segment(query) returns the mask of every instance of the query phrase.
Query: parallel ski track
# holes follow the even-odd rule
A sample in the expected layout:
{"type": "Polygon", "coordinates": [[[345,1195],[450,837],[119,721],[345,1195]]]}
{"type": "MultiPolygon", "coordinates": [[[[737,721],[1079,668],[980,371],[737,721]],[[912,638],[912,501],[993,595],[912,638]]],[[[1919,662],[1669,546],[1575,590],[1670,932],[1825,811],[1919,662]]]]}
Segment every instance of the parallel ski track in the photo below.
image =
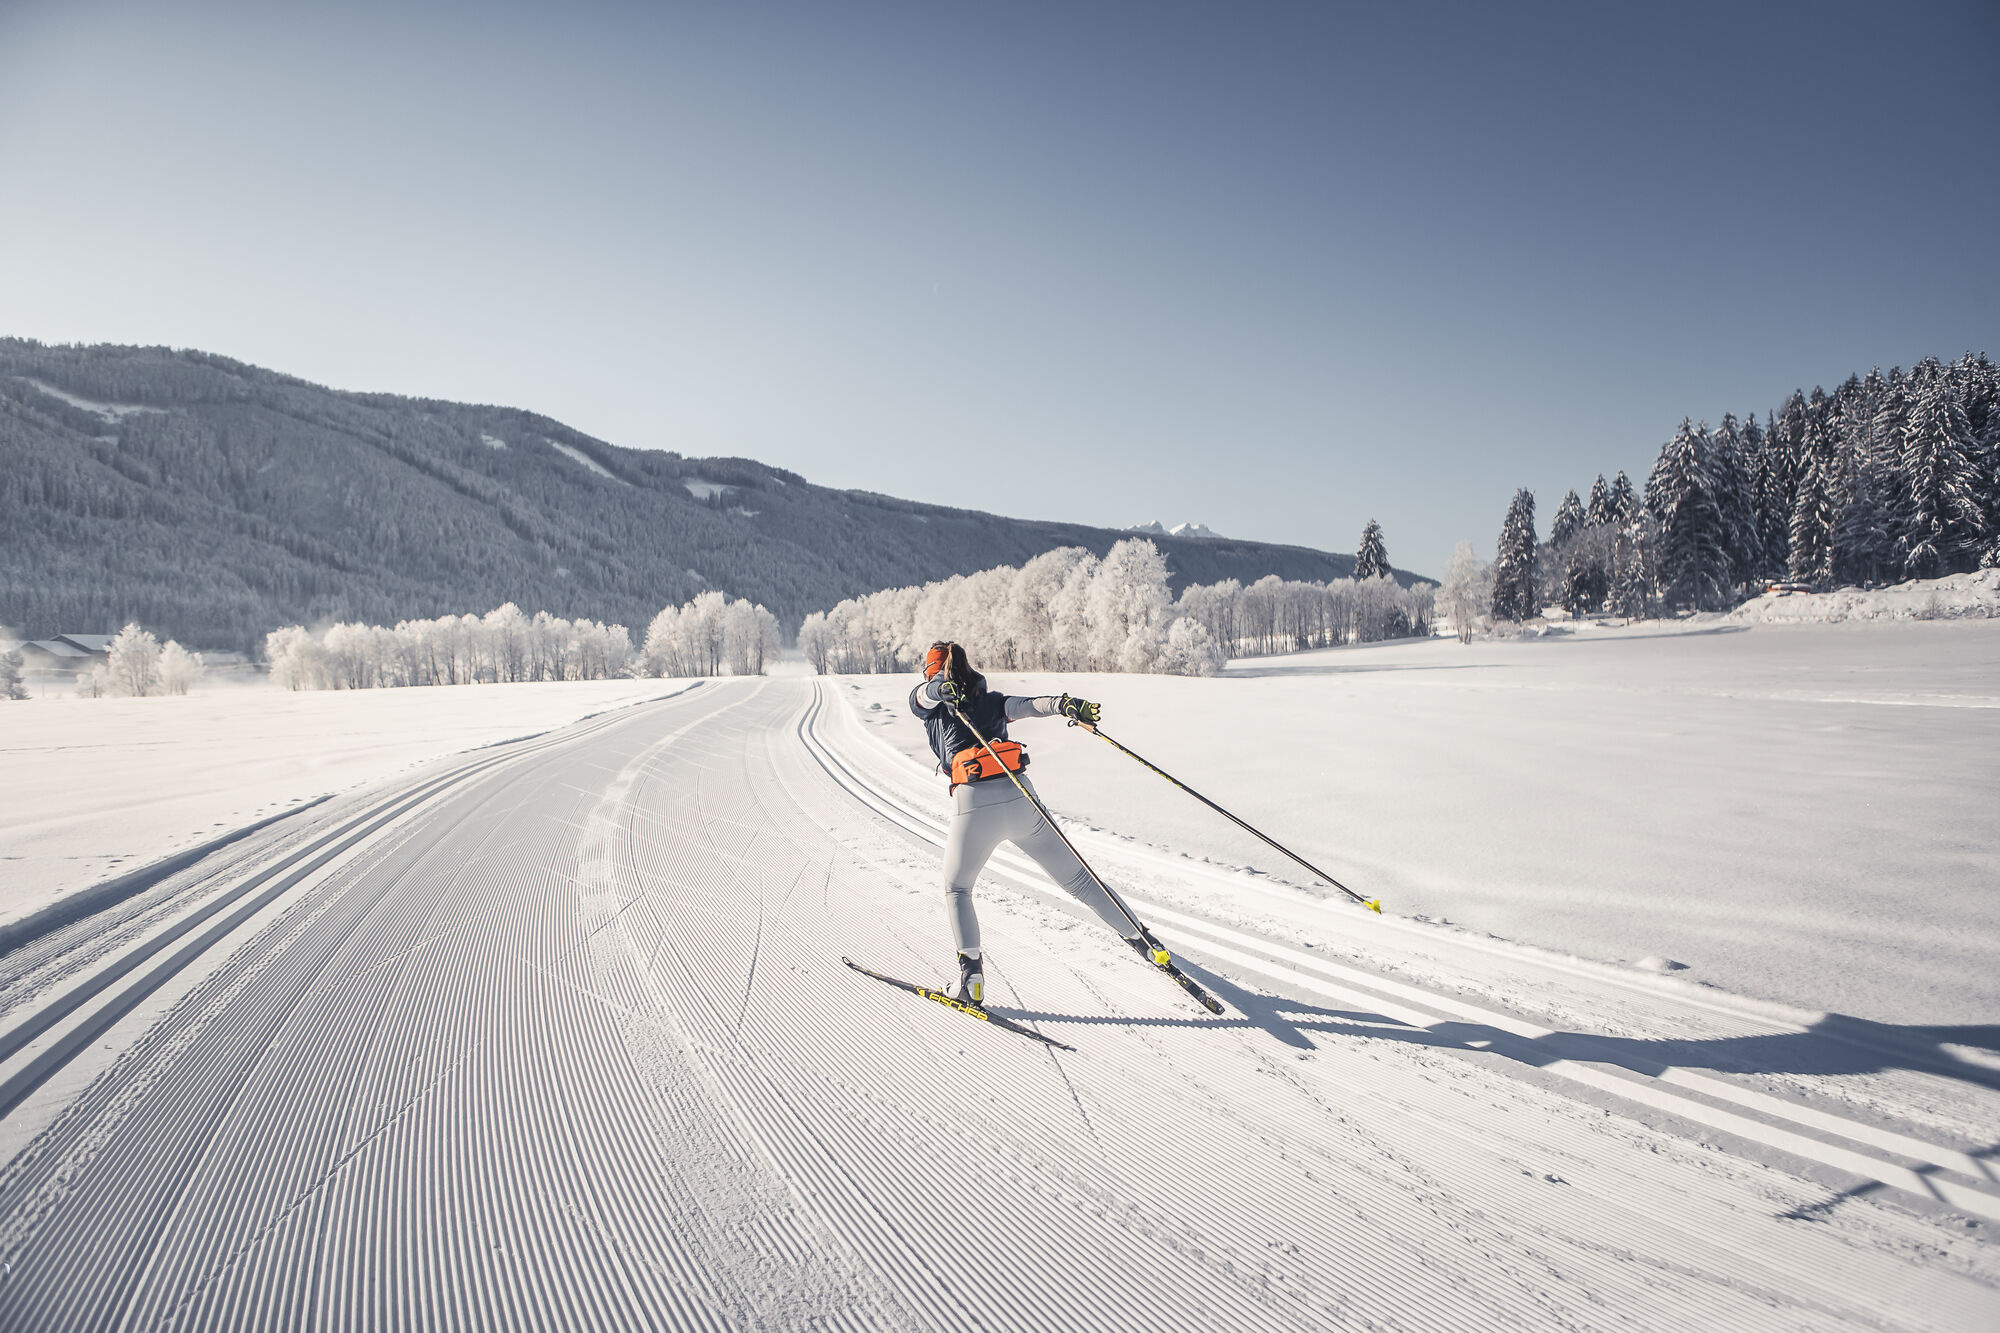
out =
{"type": "MultiPolygon", "coordinates": [[[[1718,1272],[1718,1254],[1739,1256],[1719,1270],[1737,1269],[1758,1299],[1779,1307],[1795,1305],[1832,1321],[1839,1303],[1804,1294],[1795,1269],[1782,1260],[1784,1236],[1773,1237],[1770,1215],[1743,1214],[1740,1193],[1745,1180],[1766,1189],[1750,1165],[1736,1171],[1682,1172],[1670,1180],[1639,1172],[1595,1190],[1607,1211],[1600,1231],[1607,1267],[1591,1279],[1601,1294],[1630,1288],[1636,1301],[1666,1272],[1718,1272]],[[1624,1210],[1645,1208],[1660,1233],[1620,1250],[1608,1239],[1633,1230],[1624,1210]],[[1705,1201],[1689,1197],[1689,1190],[1712,1192],[1705,1201]]],[[[1790,1123],[1783,1132],[1687,1097],[1665,1079],[1590,1066],[1549,1071],[1628,1101],[1663,1110],[1702,1129],[1734,1129],[1747,1141],[1777,1146],[1798,1158],[1858,1171],[1862,1193],[1880,1183],[1901,1184],[1953,1203],[1987,1204],[1991,1197],[1968,1183],[1941,1182],[1929,1169],[1941,1163],[1980,1179],[1988,1164],[1952,1151],[1681,1071],[1700,1091],[1750,1105],[1763,1118],[1790,1123]],[[1815,1138],[1832,1129],[1860,1144],[1906,1151],[1928,1159],[1912,1169],[1815,1138]]],[[[1442,1045],[1455,1048],[1482,1035],[1504,1039],[1526,1027],[1509,1016],[1350,969],[1338,969],[1345,986],[1329,987],[1325,959],[1147,903],[1147,912],[1178,928],[1198,957],[1211,957],[1247,974],[1278,977],[1333,1004],[1338,1018],[1364,1037],[1371,1024],[1388,1036],[1458,1022],[1442,1045]],[[1468,1018],[1491,1026],[1485,1034],[1463,1030],[1468,1018]]],[[[1492,1118],[1486,1107],[1461,1107],[1449,1115],[1366,1083],[1357,1085],[1315,1063],[1306,1066],[1345,1128],[1424,1121],[1428,1133],[1461,1143],[1467,1165],[1514,1149],[1531,1161],[1550,1152],[1547,1140],[1519,1134],[1519,1117],[1492,1118]]],[[[866,761],[829,740],[828,711],[843,722],[839,704],[821,698],[799,722],[800,735],[831,777],[897,827],[931,846],[942,841],[942,822],[869,773],[866,761]]],[[[1852,1284],[1847,1310],[1868,1309],[1887,1326],[1924,1326],[1908,1302],[1937,1299],[1931,1280],[1919,1271],[1898,1269],[1852,1284]]],[[[1541,1172],[1492,1180],[1490,1197],[1470,1173],[1430,1182],[1431,1202],[1448,1213],[1460,1205],[1497,1217],[1519,1212],[1518,1188],[1541,1172]]],[[[1453,1055],[1398,1043],[1392,1050],[1410,1055],[1449,1082],[1472,1083],[1453,1055]]],[[[1069,1028],[1068,1034],[1090,1056],[1103,1027],[1069,1028]]],[[[1546,1098],[1524,1085],[1511,1095],[1547,1116],[1546,1098]]],[[[1144,986],[1138,977],[1120,977],[1121,990],[1139,1007],[1144,986]]],[[[1493,1097],[1492,1080],[1481,1079],[1460,1095],[1493,1097]]],[[[1183,1075],[1199,1073],[1184,1050],[1172,1066],[1183,1075]]],[[[1706,1307],[1703,1323],[1724,1327],[1719,1303],[1706,1307]]],[[[1992,1292],[1960,1291],[1967,1302],[1993,1304],[1992,1292]]],[[[1035,893],[1033,868],[1020,861],[1021,886],[1035,893]]],[[[1581,1122],[1602,1114],[1586,1105],[1569,1112],[1581,1122]]],[[[1634,1125],[1629,1136],[1640,1143],[1656,1137],[1634,1125]]],[[[1917,1249],[1919,1226],[1897,1244],[1917,1249]]],[[[1317,1262],[1338,1268],[1343,1255],[1320,1255],[1317,1262]]],[[[1566,1177],[1563,1185],[1574,1194],[1589,1189],[1566,1177]]],[[[1275,1009],[1296,1014],[1301,1006],[1280,1003],[1275,1009]]],[[[1763,1316],[1745,1315],[1744,1327],[1755,1326],[1763,1316]]],[[[1393,1135],[1381,1148],[1395,1158],[1393,1135]]],[[[1829,1272],[1833,1289],[1848,1285],[1829,1272]]]]}
{"type": "Polygon", "coordinates": [[[96,1002],[86,1019],[73,1025],[32,1061],[0,1081],[0,1117],[4,1117],[73,1058],[194,959],[255,914],[306,879],[337,862],[384,827],[410,814],[439,794],[497,766],[528,760],[554,745],[574,743],[617,721],[609,717],[566,730],[559,739],[540,740],[493,755],[482,754],[381,798],[296,850],[213,893],[191,911],[167,919],[158,928],[74,982],[37,1001],[30,1011],[0,1031],[0,1065],[71,1016],[96,1002]],[[120,986],[124,979],[148,964],[153,964],[134,981],[120,986]]]}
{"type": "MultiPolygon", "coordinates": [[[[2000,1220],[2000,1195],[1991,1164],[1966,1152],[1792,1102],[1695,1071],[1670,1069],[1654,1076],[1618,1065],[1537,1061],[1541,1074],[1571,1081],[1860,1178],[1993,1220],[2000,1220]],[[1907,1165],[1856,1148],[1910,1158],[1907,1165]]],[[[1278,975],[1343,1005],[1368,1005],[1376,1014],[1417,1030],[1474,1022],[1492,1030],[1458,1040],[1547,1037],[1552,1031],[1491,1008],[1370,973],[1147,901],[1148,916],[1197,941],[1203,956],[1266,975],[1278,975]]],[[[814,709],[800,722],[800,735],[835,780],[900,827],[927,842],[941,846],[946,832],[940,820],[917,809],[865,774],[865,765],[837,754],[819,728],[820,710],[814,709]]],[[[997,859],[1007,868],[1032,876],[1029,864],[1004,852],[997,859]]]]}
{"type": "Polygon", "coordinates": [[[1820,1193],[1486,1068],[1460,1053],[1370,1035],[1406,1028],[1375,1002],[1317,1009],[1217,981],[1235,1013],[1210,1017],[1103,933],[998,894],[982,909],[1002,967],[988,978],[1004,1011],[1078,1041],[1074,1055],[1015,1040],[846,972],[841,953],[921,978],[948,957],[931,869],[902,874],[929,815],[845,768],[820,687],[727,681],[693,699],[633,711],[521,761],[490,767],[384,828],[373,850],[312,885],[171,1010],[0,1176],[0,1328],[543,1328],[1065,1330],[1972,1327],[1993,1289],[1940,1264],[1928,1221],[1873,1207],[1790,1224],[1773,1215],[1820,1193]]]}

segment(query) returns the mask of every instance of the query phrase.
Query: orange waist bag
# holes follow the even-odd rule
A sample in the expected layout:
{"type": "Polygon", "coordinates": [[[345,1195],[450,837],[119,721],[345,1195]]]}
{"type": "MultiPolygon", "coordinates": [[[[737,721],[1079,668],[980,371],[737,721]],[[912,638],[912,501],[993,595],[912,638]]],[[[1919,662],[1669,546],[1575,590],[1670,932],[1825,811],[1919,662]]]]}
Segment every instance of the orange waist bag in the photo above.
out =
{"type": "Polygon", "coordinates": [[[1023,746],[1012,741],[1001,740],[991,743],[991,755],[986,746],[974,746],[960,751],[954,756],[950,774],[953,784],[972,783],[999,777],[1010,771],[1018,772],[1028,766],[1029,758],[1023,746]]]}

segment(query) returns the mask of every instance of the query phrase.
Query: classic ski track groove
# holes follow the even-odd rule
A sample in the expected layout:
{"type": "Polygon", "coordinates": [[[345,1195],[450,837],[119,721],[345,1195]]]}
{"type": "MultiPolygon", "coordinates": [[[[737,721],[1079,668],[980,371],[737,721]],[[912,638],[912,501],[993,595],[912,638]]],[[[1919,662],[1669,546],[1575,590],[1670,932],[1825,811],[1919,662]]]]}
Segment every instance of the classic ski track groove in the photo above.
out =
{"type": "MultiPolygon", "coordinates": [[[[1101,931],[1009,893],[982,904],[1005,1013],[1080,1039],[1076,1055],[1021,1041],[847,972],[839,955],[921,980],[949,961],[930,851],[939,821],[844,741],[845,709],[819,684],[729,681],[548,738],[402,807],[371,806],[385,826],[286,897],[0,1173],[0,1328],[1015,1329],[1980,1328],[1993,1311],[2000,1264],[1929,1217],[1850,1198],[1605,1112],[1474,1055],[1375,1036],[1455,1019],[1522,1041],[1519,1021],[1423,991],[1149,903],[1145,909],[1216,965],[1230,1015],[1212,1017],[1101,931]],[[1267,976],[1328,1002],[1330,1017],[1252,991],[1243,978],[1267,976]]],[[[1688,1088],[1619,1070],[1605,1077],[1698,1107],[1688,1088]]],[[[1800,1116],[1785,1131],[1886,1143],[1800,1116]]]]}

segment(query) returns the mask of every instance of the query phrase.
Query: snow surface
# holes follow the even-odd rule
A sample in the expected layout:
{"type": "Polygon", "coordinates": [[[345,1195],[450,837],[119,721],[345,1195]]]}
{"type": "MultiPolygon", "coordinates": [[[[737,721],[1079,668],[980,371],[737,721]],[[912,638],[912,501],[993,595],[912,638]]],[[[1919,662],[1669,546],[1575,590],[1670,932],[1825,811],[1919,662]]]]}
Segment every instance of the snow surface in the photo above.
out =
{"type": "Polygon", "coordinates": [[[488,433],[482,432],[480,436],[481,442],[487,447],[494,450],[504,450],[508,448],[507,442],[488,433]]]}
{"type": "MultiPolygon", "coordinates": [[[[335,849],[176,982],[179,994],[87,1039],[89,1072],[30,1096],[4,1127],[36,1126],[0,1169],[0,1325],[26,1328],[424,1325],[609,1328],[1157,1330],[1991,1328],[2000,1282],[1991,1140],[2000,1082],[1884,1040],[1645,973],[1577,964],[1421,922],[1372,916],[1180,854],[1207,844],[1192,819],[1166,849],[1079,828],[1084,846],[1230,1008],[1209,1017],[1006,853],[979,890],[996,1009],[1078,1047],[1053,1053],[845,971],[842,954],[926,981],[948,967],[937,878],[944,795],[840,682],[731,680],[426,775],[436,788],[348,854],[335,849]]],[[[0,959],[1,1081],[36,1056],[13,1039],[104,974],[52,940],[37,960],[0,959]]],[[[1068,787],[1077,769],[1043,750],[1043,788],[1068,787]]],[[[152,962],[143,926],[114,942],[152,962]]],[[[1992,1054],[1991,1031],[1957,1041],[1992,1054]]]]}
{"type": "MultiPolygon", "coordinates": [[[[1103,701],[1108,733],[1391,911],[1587,958],[1657,968],[1646,959],[1686,964],[1675,976],[1801,1007],[1894,1024],[1994,1023],[2000,1010],[2000,621],[1707,628],[1662,634],[1601,628],[1510,642],[1412,641],[1236,662],[1220,677],[993,675],[995,687],[1018,693],[1077,692],[1103,701]]],[[[1248,878],[1311,885],[1310,876],[1083,731],[1030,722],[1017,725],[1051,804],[1086,824],[1253,871],[1248,878]]],[[[921,731],[903,709],[909,678],[859,676],[842,683],[870,726],[918,765],[930,763],[921,731]]]]}
{"type": "Polygon", "coordinates": [[[60,897],[321,795],[375,782],[446,755],[565,725],[587,715],[684,690],[687,681],[616,680],[356,691],[291,692],[262,685],[200,690],[181,697],[102,700],[50,695],[6,704],[0,745],[0,923],[16,920],[60,897]]]}
{"type": "Polygon", "coordinates": [[[736,488],[695,478],[683,478],[683,485],[694,498],[705,501],[720,495],[727,495],[736,488]]]}
{"type": "Polygon", "coordinates": [[[555,450],[597,475],[622,485],[631,485],[615,475],[577,448],[552,440],[544,440],[555,450]]]}
{"type": "Polygon", "coordinates": [[[111,424],[120,424],[126,416],[146,413],[163,414],[165,409],[152,406],[105,403],[80,397],[33,378],[23,377],[24,381],[41,392],[94,415],[111,424]]]}

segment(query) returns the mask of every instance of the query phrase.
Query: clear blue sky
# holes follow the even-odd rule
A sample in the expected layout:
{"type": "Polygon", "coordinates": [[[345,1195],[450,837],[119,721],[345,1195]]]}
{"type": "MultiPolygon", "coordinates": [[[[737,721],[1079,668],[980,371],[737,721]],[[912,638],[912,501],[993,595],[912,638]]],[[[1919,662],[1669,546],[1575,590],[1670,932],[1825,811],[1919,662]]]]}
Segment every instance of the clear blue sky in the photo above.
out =
{"type": "Polygon", "coordinates": [[[1396,564],[1437,574],[1458,538],[1489,554],[1512,489],[1535,488],[1546,520],[1563,490],[1623,465],[1637,481],[1681,417],[1766,410],[1790,390],[1927,355],[1999,350],[2000,4],[1872,4],[753,3],[396,5],[0,3],[0,332],[55,341],[164,343],[216,351],[332,385],[531,407],[620,445],[751,456],[829,483],[1014,514],[1106,524],[1199,519],[1225,533],[1351,551],[1368,516],[1381,519],[1396,564]]]}

